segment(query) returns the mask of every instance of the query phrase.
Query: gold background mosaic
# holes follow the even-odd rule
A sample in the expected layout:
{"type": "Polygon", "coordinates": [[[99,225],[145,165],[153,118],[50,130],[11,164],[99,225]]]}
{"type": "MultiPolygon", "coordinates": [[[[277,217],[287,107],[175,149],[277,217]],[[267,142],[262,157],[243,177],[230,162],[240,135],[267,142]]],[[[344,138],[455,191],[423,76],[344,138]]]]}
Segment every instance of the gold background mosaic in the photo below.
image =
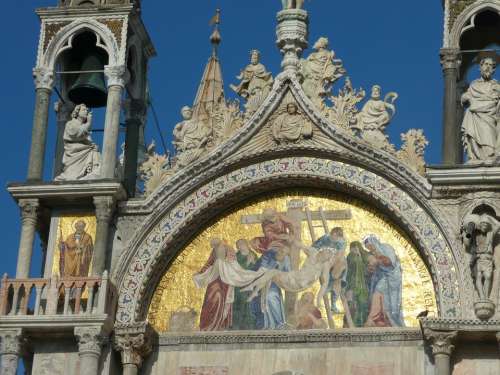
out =
{"type": "MultiPolygon", "coordinates": [[[[226,240],[233,246],[238,239],[243,238],[249,239],[263,235],[260,224],[241,224],[241,216],[260,214],[264,208],[275,208],[280,212],[285,212],[289,201],[298,199],[306,202],[310,211],[325,210],[352,210],[352,220],[328,220],[329,229],[339,226],[343,228],[347,242],[360,241],[367,235],[376,234],[382,242],[390,244],[395,250],[400,259],[403,271],[403,311],[406,327],[418,327],[417,314],[427,309],[432,316],[437,310],[432,281],[429,273],[417,250],[405,234],[385,216],[359,200],[337,194],[328,194],[305,191],[298,191],[290,193],[283,193],[262,197],[228,213],[214,223],[209,224],[207,228],[197,235],[175,260],[162,278],[153,296],[148,315],[148,320],[159,333],[169,331],[169,320],[173,313],[187,309],[194,309],[197,314],[197,324],[203,302],[205,290],[196,288],[192,278],[201,269],[208,259],[211,252],[210,239],[216,237],[226,240]]],[[[302,224],[302,242],[308,246],[312,243],[308,225],[305,220],[302,224]]],[[[320,222],[314,222],[317,239],[325,233],[320,222]]],[[[335,327],[342,327],[343,313],[334,315],[335,327]]],[[[319,288],[319,281],[311,290],[316,293],[319,288]]],[[[324,306],[320,306],[321,314],[326,317],[324,306]]],[[[339,301],[338,307],[342,312],[342,307],[339,301]]]]}

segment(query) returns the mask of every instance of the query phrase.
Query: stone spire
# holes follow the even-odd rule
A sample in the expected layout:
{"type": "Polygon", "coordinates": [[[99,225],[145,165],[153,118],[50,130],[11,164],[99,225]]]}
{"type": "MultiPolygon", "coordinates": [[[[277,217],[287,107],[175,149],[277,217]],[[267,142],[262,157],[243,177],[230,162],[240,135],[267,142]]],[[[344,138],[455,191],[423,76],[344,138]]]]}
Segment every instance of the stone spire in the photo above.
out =
{"type": "Polygon", "coordinates": [[[218,56],[218,47],[221,41],[221,36],[219,31],[220,17],[220,11],[218,8],[216,15],[212,18],[211,22],[214,26],[214,30],[210,38],[212,45],[212,53],[206,66],[193,106],[193,117],[197,119],[204,120],[209,118],[217,106],[221,103],[225,103],[225,99],[222,72],[218,56]]]}

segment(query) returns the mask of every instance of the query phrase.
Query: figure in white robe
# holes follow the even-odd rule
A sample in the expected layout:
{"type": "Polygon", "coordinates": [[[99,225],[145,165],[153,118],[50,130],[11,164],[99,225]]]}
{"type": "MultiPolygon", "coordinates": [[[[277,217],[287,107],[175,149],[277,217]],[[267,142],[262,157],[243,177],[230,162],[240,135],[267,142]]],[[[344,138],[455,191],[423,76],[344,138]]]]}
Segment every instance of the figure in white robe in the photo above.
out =
{"type": "Polygon", "coordinates": [[[300,139],[311,138],[313,130],[310,122],[308,122],[304,116],[298,112],[297,104],[293,103],[289,103],[286,108],[286,112],[281,114],[274,122],[272,128],[273,137],[277,143],[290,143],[299,141],[300,139]]]}
{"type": "Polygon", "coordinates": [[[54,180],[59,181],[89,180],[99,178],[101,162],[101,156],[97,147],[90,136],[90,130],[92,127],[92,115],[85,104],[81,104],[76,106],[71,115],[71,120],[66,123],[63,136],[64,142],[63,171],[54,180]]]}
{"type": "Polygon", "coordinates": [[[499,123],[500,109],[500,86],[498,82],[492,78],[497,64],[493,58],[489,57],[481,60],[480,66],[481,78],[472,82],[467,92],[462,95],[462,104],[469,103],[469,107],[466,111],[462,125],[463,141],[468,157],[468,162],[479,162],[494,159],[495,155],[498,156],[500,150],[498,146],[498,132],[497,127],[499,123]]]}

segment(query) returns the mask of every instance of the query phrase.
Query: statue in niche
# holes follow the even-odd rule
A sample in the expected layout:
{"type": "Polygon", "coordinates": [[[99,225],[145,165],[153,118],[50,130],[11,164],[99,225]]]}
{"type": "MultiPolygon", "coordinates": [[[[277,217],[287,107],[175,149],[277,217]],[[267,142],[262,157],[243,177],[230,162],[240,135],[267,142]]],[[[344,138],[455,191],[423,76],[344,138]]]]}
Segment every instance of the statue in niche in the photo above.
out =
{"type": "Polygon", "coordinates": [[[488,214],[470,214],[463,219],[462,232],[462,239],[466,251],[471,254],[471,268],[477,291],[481,302],[490,300],[491,289],[492,285],[494,266],[494,248],[497,243],[496,237],[500,229],[500,222],[495,218],[488,214]]]}
{"type": "Polygon", "coordinates": [[[211,132],[207,124],[199,120],[193,118],[193,111],[189,106],[182,107],[181,114],[184,120],[175,126],[173,133],[174,139],[173,143],[177,153],[176,158],[176,167],[183,167],[187,166],[200,157],[206,149],[211,136],[211,132]]]}
{"type": "Polygon", "coordinates": [[[294,103],[288,103],[286,107],[286,112],[279,115],[272,125],[272,133],[274,138],[277,143],[283,143],[296,142],[302,139],[307,139],[312,137],[313,130],[311,124],[302,114],[298,112],[298,106],[294,103]]]}
{"type": "Polygon", "coordinates": [[[260,63],[260,52],[257,50],[251,50],[251,62],[237,77],[241,82],[237,85],[230,85],[230,88],[246,100],[245,107],[247,111],[247,115],[254,113],[270,92],[274,81],[271,73],[267,71],[265,66],[260,63]]]}
{"type": "Polygon", "coordinates": [[[329,40],[325,37],[320,37],[313,47],[314,51],[307,58],[301,60],[301,74],[303,77],[303,87],[304,91],[313,102],[323,111],[325,105],[324,100],[331,95],[331,88],[336,81],[346,73],[341,60],[335,59],[335,55],[334,51],[328,50],[329,40]]]}
{"type": "Polygon", "coordinates": [[[397,93],[391,92],[387,94],[384,100],[381,99],[381,87],[375,84],[372,88],[371,98],[367,101],[358,115],[356,125],[352,127],[358,131],[361,138],[379,148],[388,151],[394,151],[394,146],[390,144],[388,137],[385,133],[385,129],[395,115],[396,111],[394,103],[398,97],[397,93]]]}
{"type": "Polygon", "coordinates": [[[90,265],[92,260],[93,250],[93,241],[91,236],[86,231],[87,223],[83,220],[77,220],[74,225],[75,231],[64,240],[61,238],[59,245],[60,253],[60,259],[59,264],[61,277],[85,277],[89,276],[90,265]]]}
{"type": "Polygon", "coordinates": [[[282,2],[283,8],[284,10],[291,9],[301,9],[303,8],[304,0],[281,0],[282,2]]]}
{"type": "Polygon", "coordinates": [[[499,123],[500,109],[500,84],[493,78],[496,68],[496,61],[491,57],[486,57],[481,60],[480,65],[481,78],[473,81],[467,91],[462,96],[461,101],[463,105],[469,104],[464,117],[462,125],[463,141],[468,157],[468,163],[480,162],[494,159],[495,155],[500,153],[500,149],[497,134],[497,127],[499,123]]]}
{"type": "Polygon", "coordinates": [[[91,139],[92,115],[84,103],[76,106],[71,115],[72,119],[66,123],[63,137],[64,143],[63,168],[63,172],[54,179],[57,181],[86,180],[98,178],[100,174],[100,169],[101,159],[98,147],[91,139]]]}

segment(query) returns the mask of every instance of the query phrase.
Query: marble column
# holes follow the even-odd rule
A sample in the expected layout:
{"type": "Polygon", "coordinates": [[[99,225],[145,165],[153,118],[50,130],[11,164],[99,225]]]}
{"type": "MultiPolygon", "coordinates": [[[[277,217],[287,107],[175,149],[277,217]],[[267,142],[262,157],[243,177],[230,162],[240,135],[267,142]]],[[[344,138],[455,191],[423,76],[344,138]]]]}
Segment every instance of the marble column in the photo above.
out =
{"type": "Polygon", "coordinates": [[[43,68],[34,68],[33,73],[36,90],[34,115],[30,153],[27,179],[31,181],[43,180],[43,168],[45,155],[50,99],[54,83],[54,70],[43,68]]]}
{"type": "Polygon", "coordinates": [[[0,374],[3,375],[16,375],[17,373],[18,364],[21,353],[23,340],[22,336],[22,332],[19,328],[18,330],[12,330],[0,331],[0,355],[1,359],[0,374]]]}
{"type": "Polygon", "coordinates": [[[457,85],[459,73],[460,59],[459,51],[456,49],[441,49],[441,61],[444,78],[444,92],[443,135],[442,159],[444,164],[453,165],[463,163],[463,149],[461,139],[460,125],[457,117],[457,85]]]}
{"type": "Polygon", "coordinates": [[[80,375],[99,375],[99,367],[102,348],[105,338],[100,327],[75,327],[74,334],[77,340],[80,360],[80,375]]]}
{"type": "Polygon", "coordinates": [[[127,101],[125,105],[126,119],[126,130],[124,170],[124,185],[129,197],[134,197],[135,195],[137,178],[140,131],[141,127],[144,125],[147,107],[143,100],[138,100],[132,99],[127,101]]]}
{"type": "Polygon", "coordinates": [[[120,119],[122,95],[125,84],[125,76],[126,70],[125,66],[105,66],[105,74],[107,78],[108,94],[105,120],[102,157],[101,174],[102,178],[114,178],[117,161],[117,147],[120,123],[120,119]]]}
{"type": "Polygon", "coordinates": [[[23,199],[18,202],[21,212],[21,231],[16,274],[16,278],[21,279],[29,278],[32,256],[40,206],[38,199],[23,199]]]}
{"type": "Polygon", "coordinates": [[[137,375],[142,365],[143,361],[152,351],[152,331],[147,323],[136,323],[126,326],[115,326],[115,332],[114,343],[115,349],[121,353],[123,371],[123,375],[137,375]]]}
{"type": "Polygon", "coordinates": [[[102,276],[105,269],[107,256],[107,250],[110,224],[114,213],[116,203],[114,197],[94,197],[94,203],[96,211],[96,234],[92,267],[92,276],[102,276]]]}
{"type": "Polygon", "coordinates": [[[455,347],[453,343],[457,336],[457,331],[436,331],[429,329],[425,329],[424,332],[425,338],[430,341],[435,364],[435,375],[451,375],[451,356],[455,347]]]}

